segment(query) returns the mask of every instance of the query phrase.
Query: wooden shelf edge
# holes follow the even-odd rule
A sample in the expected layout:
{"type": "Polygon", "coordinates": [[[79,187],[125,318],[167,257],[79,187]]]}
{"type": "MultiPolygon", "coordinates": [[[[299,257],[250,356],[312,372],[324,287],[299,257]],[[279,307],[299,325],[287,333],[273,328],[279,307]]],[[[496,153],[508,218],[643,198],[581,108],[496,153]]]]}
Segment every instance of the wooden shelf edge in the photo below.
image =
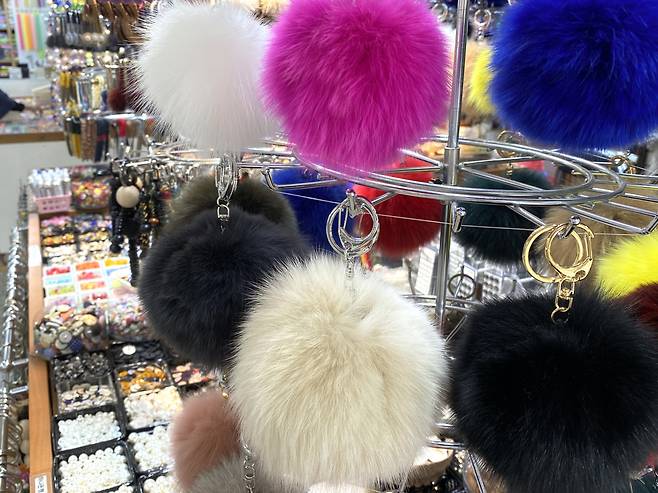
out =
{"type": "Polygon", "coordinates": [[[53,493],[52,468],[53,462],[51,434],[51,413],[50,392],[48,378],[48,366],[46,362],[34,356],[35,352],[34,332],[32,328],[42,315],[43,311],[42,268],[40,241],[40,223],[38,214],[30,214],[28,224],[28,264],[29,270],[28,277],[29,299],[29,348],[30,356],[28,365],[30,442],[30,491],[37,493],[53,493]]]}

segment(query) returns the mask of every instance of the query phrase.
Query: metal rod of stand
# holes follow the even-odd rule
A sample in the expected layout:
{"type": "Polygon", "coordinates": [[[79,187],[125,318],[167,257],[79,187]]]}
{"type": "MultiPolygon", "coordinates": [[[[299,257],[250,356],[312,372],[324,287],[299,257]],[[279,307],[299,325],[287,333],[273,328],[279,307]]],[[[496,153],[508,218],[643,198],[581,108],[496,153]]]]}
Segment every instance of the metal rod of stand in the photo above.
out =
{"type": "MultiPolygon", "coordinates": [[[[455,185],[457,180],[457,170],[460,158],[459,136],[460,126],[460,118],[463,94],[465,59],[468,30],[468,0],[459,0],[457,10],[456,40],[454,53],[452,91],[449,118],[448,138],[444,155],[443,182],[447,185],[455,185]]],[[[435,311],[440,330],[443,331],[446,317],[446,303],[448,292],[447,284],[450,255],[452,229],[451,225],[453,202],[447,202],[444,207],[440,235],[440,247],[437,256],[437,276],[435,288],[436,296],[436,304],[435,311]]]]}

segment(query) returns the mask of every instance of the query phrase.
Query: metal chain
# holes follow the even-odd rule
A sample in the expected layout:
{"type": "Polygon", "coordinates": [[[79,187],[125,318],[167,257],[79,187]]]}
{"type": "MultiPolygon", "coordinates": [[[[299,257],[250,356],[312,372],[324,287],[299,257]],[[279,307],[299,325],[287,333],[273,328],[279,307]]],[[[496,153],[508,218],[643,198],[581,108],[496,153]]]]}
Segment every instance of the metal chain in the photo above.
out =
{"type": "Polygon", "coordinates": [[[241,444],[243,451],[244,458],[243,463],[243,476],[246,493],[254,493],[255,489],[256,480],[255,467],[255,462],[253,454],[244,440],[245,439],[241,439],[241,444]]]}

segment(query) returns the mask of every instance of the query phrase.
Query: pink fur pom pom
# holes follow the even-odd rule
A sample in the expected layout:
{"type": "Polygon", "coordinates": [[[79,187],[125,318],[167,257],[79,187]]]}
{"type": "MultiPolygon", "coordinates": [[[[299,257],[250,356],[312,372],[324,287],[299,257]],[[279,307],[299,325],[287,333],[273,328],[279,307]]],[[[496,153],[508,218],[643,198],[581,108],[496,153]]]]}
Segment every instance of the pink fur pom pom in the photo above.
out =
{"type": "Polygon", "coordinates": [[[190,398],[185,401],[184,407],[173,423],[171,432],[172,450],[175,466],[175,474],[183,489],[190,490],[199,476],[219,465],[229,457],[239,452],[239,443],[236,420],[226,399],[217,391],[209,391],[190,398]]]}
{"type": "Polygon", "coordinates": [[[319,162],[332,169],[362,172],[386,167],[400,158],[398,149],[415,145],[421,137],[431,133],[433,125],[444,123],[447,113],[450,80],[448,40],[425,2],[418,0],[293,0],[274,27],[265,59],[263,83],[267,102],[279,117],[290,139],[303,159],[319,162]]]}

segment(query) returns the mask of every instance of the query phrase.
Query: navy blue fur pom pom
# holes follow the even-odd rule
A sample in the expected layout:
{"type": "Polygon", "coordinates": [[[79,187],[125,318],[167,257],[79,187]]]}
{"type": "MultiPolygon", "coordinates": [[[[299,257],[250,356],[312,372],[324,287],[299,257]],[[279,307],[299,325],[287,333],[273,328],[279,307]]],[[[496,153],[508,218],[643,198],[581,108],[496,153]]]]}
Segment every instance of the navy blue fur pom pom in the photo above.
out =
{"type": "MultiPolygon", "coordinates": [[[[328,216],[338,203],[343,201],[346,196],[346,190],[350,187],[346,184],[336,185],[336,186],[284,191],[284,195],[292,207],[296,215],[300,231],[314,248],[329,251],[333,251],[327,239],[326,230],[326,224],[328,216]]],[[[301,168],[275,171],[272,175],[275,184],[280,185],[306,183],[320,180],[315,172],[301,168]]],[[[338,229],[336,223],[333,229],[338,229]]]]}
{"type": "Polygon", "coordinates": [[[645,140],[658,126],[658,2],[641,0],[522,0],[507,9],[494,38],[492,97],[501,119],[530,139],[546,144],[555,144],[567,149],[622,148],[645,140]]]}
{"type": "MultiPolygon", "coordinates": [[[[467,211],[463,222],[464,227],[456,236],[457,240],[462,246],[473,249],[478,256],[484,259],[501,264],[512,264],[521,262],[522,250],[531,230],[537,227],[531,222],[505,206],[498,206],[476,203],[462,203],[462,207],[467,211]]],[[[521,168],[514,170],[509,178],[516,181],[544,189],[550,189],[551,185],[543,174],[533,170],[521,168]]],[[[470,176],[465,181],[464,186],[474,188],[497,189],[509,189],[514,188],[503,184],[476,176],[470,176]]],[[[525,207],[532,213],[541,218],[546,210],[538,207],[525,207]]]]}

